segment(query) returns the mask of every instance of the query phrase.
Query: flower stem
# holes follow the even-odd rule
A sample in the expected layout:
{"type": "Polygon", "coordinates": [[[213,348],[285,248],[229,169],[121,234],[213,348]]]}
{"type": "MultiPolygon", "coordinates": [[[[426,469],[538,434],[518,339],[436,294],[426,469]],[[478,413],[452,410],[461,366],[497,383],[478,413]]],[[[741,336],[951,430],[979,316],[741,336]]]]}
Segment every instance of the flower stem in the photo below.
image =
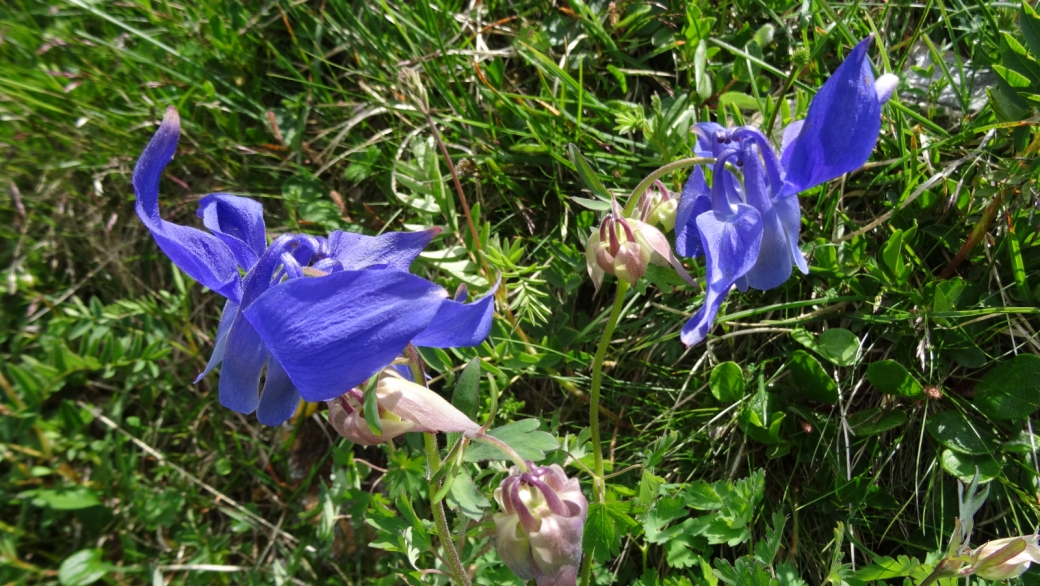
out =
{"type": "MultiPolygon", "coordinates": [[[[463,586],[472,586],[470,582],[454,545],[442,502],[433,502],[433,496],[437,494],[441,487],[441,481],[435,480],[440,469],[441,462],[435,433],[423,433],[428,472],[429,494],[431,498],[431,508],[438,535],[453,578],[454,582],[463,586]]],[[[426,379],[422,359],[415,345],[410,344],[404,349],[416,383],[426,386],[426,379]]]]}
{"type": "MultiPolygon", "coordinates": [[[[452,577],[455,583],[465,586],[472,586],[470,582],[454,545],[442,502],[431,503],[432,511],[440,542],[448,562],[452,577]]],[[[434,433],[423,433],[424,438],[428,469],[428,478],[430,479],[429,492],[431,496],[437,493],[440,488],[440,482],[432,481],[439,469],[440,461],[436,437],[434,433]]]]}
{"type": "Polygon", "coordinates": [[[605,502],[605,489],[604,468],[602,446],[599,427],[599,414],[600,392],[602,381],[602,371],[607,349],[623,307],[625,295],[629,286],[625,281],[618,281],[614,303],[598,345],[592,367],[590,397],[590,419],[591,439],[594,459],[593,464],[594,480],[594,494],[597,502],[605,502]]]}
{"type": "Polygon", "coordinates": [[[653,172],[641,181],[633,191],[626,202],[623,212],[624,217],[630,217],[638,200],[640,195],[647,189],[657,180],[673,171],[701,164],[710,164],[714,162],[714,158],[710,157],[692,157],[678,160],[663,166],[653,172]]]}
{"type": "Polygon", "coordinates": [[[470,439],[486,443],[494,446],[509,456],[520,470],[524,472],[528,472],[529,468],[526,461],[512,448],[507,444],[501,440],[493,436],[483,433],[476,433],[466,436],[470,439]]]}

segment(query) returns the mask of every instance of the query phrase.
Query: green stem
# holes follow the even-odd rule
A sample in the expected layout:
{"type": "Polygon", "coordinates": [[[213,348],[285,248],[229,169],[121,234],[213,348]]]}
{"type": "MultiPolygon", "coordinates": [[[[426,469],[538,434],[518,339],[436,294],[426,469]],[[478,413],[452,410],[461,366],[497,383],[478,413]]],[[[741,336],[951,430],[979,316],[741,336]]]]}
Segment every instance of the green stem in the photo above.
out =
{"type": "Polygon", "coordinates": [[[641,181],[629,196],[623,211],[624,217],[630,217],[641,194],[653,184],[653,182],[673,171],[701,164],[710,164],[714,162],[714,158],[710,157],[693,157],[678,160],[663,166],[653,172],[641,181]]]}
{"type": "MultiPolygon", "coordinates": [[[[618,281],[614,303],[602,335],[598,344],[592,367],[592,379],[590,393],[590,419],[591,439],[594,459],[593,466],[594,498],[601,503],[605,501],[605,479],[602,446],[599,427],[599,414],[600,392],[602,381],[602,371],[607,349],[623,308],[625,296],[629,286],[626,282],[618,281]]],[[[592,559],[587,551],[582,563],[581,574],[581,582],[583,586],[589,586],[591,582],[592,559]]],[[[644,180],[647,185],[657,178],[652,175],[650,181],[644,180]]],[[[636,201],[634,197],[629,202],[636,201]]]]}
{"type": "MultiPolygon", "coordinates": [[[[441,487],[441,481],[435,480],[440,469],[441,462],[435,433],[423,433],[428,471],[429,494],[431,499],[431,507],[437,532],[454,582],[464,586],[472,586],[470,582],[452,539],[442,502],[433,502],[433,496],[437,494],[441,487]]],[[[426,379],[422,359],[416,347],[410,344],[404,349],[416,383],[425,386],[426,379]]]]}
{"type": "MultiPolygon", "coordinates": [[[[449,565],[452,577],[455,583],[465,586],[472,586],[470,582],[454,545],[443,506],[441,502],[434,503],[430,502],[435,523],[440,541],[449,565]]],[[[429,492],[431,496],[437,493],[440,488],[440,483],[432,480],[439,469],[440,463],[439,453],[435,433],[423,433],[428,467],[429,492]]]]}
{"type": "Polygon", "coordinates": [[[498,438],[482,433],[477,433],[466,436],[472,440],[486,443],[494,446],[510,457],[519,469],[523,472],[528,472],[529,468],[526,461],[512,448],[507,444],[498,438]]]}
{"type": "Polygon", "coordinates": [[[786,99],[785,97],[791,89],[804,67],[793,66],[791,71],[780,94],[777,102],[770,114],[766,122],[762,127],[762,133],[769,138],[772,134],[772,130],[779,111],[781,107],[781,101],[786,99]]]}
{"type": "Polygon", "coordinates": [[[592,367],[590,397],[590,417],[591,439],[593,451],[594,492],[597,502],[604,502],[605,496],[604,465],[599,426],[599,413],[600,393],[602,382],[602,371],[607,349],[623,307],[625,295],[629,286],[625,281],[618,281],[614,304],[602,335],[598,344],[592,367]]]}

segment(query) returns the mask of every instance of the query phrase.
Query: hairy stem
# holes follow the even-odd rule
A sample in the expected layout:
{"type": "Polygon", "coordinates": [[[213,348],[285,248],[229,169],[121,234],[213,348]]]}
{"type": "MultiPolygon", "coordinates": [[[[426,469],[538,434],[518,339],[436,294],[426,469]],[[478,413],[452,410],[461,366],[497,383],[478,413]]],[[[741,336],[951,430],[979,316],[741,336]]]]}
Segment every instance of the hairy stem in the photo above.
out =
{"type": "Polygon", "coordinates": [[[607,349],[623,307],[625,295],[629,286],[626,282],[618,281],[614,303],[598,345],[592,367],[590,397],[590,417],[591,439],[593,451],[594,493],[597,502],[604,502],[605,498],[604,469],[602,447],[599,426],[599,413],[600,393],[602,382],[602,371],[607,349]]]}
{"type": "Polygon", "coordinates": [[[657,180],[674,171],[700,164],[710,164],[714,163],[714,158],[710,157],[692,157],[678,160],[663,166],[653,172],[643,179],[632,192],[626,202],[623,212],[624,217],[630,217],[638,200],[640,195],[647,189],[657,180]]]}
{"type": "MultiPolygon", "coordinates": [[[[470,586],[471,583],[466,573],[452,539],[452,535],[449,528],[442,502],[430,503],[438,535],[453,578],[454,582],[465,586],[470,586]]],[[[423,433],[428,467],[428,478],[430,479],[429,494],[434,495],[439,491],[441,483],[433,479],[440,466],[440,460],[435,433],[423,433]]]]}
{"type": "MultiPolygon", "coordinates": [[[[471,585],[454,544],[443,506],[442,502],[432,502],[432,497],[440,490],[442,481],[435,480],[440,469],[441,462],[435,433],[423,433],[428,472],[429,492],[431,499],[431,508],[438,535],[453,578],[455,583],[467,586],[471,585]]],[[[425,371],[421,357],[415,345],[409,344],[405,350],[415,382],[426,386],[425,371]]]]}
{"type": "Polygon", "coordinates": [[[494,446],[509,456],[521,471],[528,472],[529,468],[526,461],[512,448],[507,444],[498,438],[482,433],[476,433],[466,436],[471,440],[483,442],[494,446]]]}

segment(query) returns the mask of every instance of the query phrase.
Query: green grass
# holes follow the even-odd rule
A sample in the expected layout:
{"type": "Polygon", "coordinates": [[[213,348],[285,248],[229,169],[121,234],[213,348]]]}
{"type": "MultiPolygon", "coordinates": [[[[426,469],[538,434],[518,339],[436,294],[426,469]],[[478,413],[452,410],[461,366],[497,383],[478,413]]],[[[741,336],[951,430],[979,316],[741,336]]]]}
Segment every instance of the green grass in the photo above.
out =
{"type": "MultiPolygon", "coordinates": [[[[1033,159],[987,105],[975,113],[929,105],[969,58],[973,68],[1000,62],[1000,31],[1016,32],[1017,5],[961,0],[853,3],[735,0],[689,8],[682,2],[485,2],[474,12],[468,2],[101,2],[0,2],[0,215],[2,295],[0,319],[0,583],[58,583],[60,564],[75,552],[97,550],[107,583],[378,583],[395,583],[412,570],[406,555],[367,547],[382,535],[376,511],[410,495],[424,518],[421,447],[405,441],[394,450],[353,448],[325,433],[320,414],[274,430],[218,406],[213,378],[191,385],[208,357],[220,308],[215,297],[175,272],[134,217],[130,170],[167,105],[180,108],[185,134],[161,185],[164,215],[181,223],[193,222],[195,200],[208,192],[228,191],[260,198],[271,232],[360,229],[370,233],[438,224],[446,230],[413,268],[450,288],[466,282],[479,293],[501,271],[510,294],[488,344],[477,351],[428,354],[439,388],[450,389],[465,359],[480,354],[500,391],[498,422],[540,416],[579,455],[587,438],[589,367],[611,300],[612,282],[596,294],[584,271],[584,241],[598,217],[571,198],[590,197],[566,153],[575,143],[610,191],[625,195],[651,170],[690,153],[690,123],[714,118],[757,125],[785,100],[774,128],[803,115],[811,96],[859,38],[875,33],[877,69],[904,73],[913,48],[955,55],[929,89],[907,89],[885,109],[881,139],[867,168],[802,195],[802,239],[813,270],[772,291],[731,294],[709,343],[688,350],[678,341],[678,329],[703,298],[688,288],[631,293],[608,353],[602,429],[614,470],[642,463],[668,483],[741,478],[765,469],[764,495],[752,522],[753,541],[761,540],[774,512],[787,516],[780,555],[811,585],[828,576],[837,523],[848,526],[842,561],[861,567],[875,555],[924,557],[946,545],[956,513],[956,480],[940,461],[946,446],[926,423],[941,413],[966,413],[989,440],[961,463],[995,460],[996,473],[973,540],[1033,532],[1038,523],[1036,455],[1007,444],[1027,428],[1027,419],[994,420],[974,400],[987,371],[1019,354],[1037,354],[1039,247],[1033,159]],[[478,244],[469,233],[446,166],[399,73],[416,68],[482,235],[478,244]],[[931,394],[919,399],[883,393],[867,379],[868,364],[897,361],[931,394]],[[799,350],[808,352],[839,392],[838,402],[814,401],[795,371],[799,350]],[[812,336],[844,327],[864,343],[853,361],[828,362],[812,336]],[[712,368],[728,360],[739,364],[745,384],[738,400],[719,401],[709,386],[712,368]],[[895,413],[901,424],[880,433],[855,435],[848,425],[864,412],[871,422],[895,413]],[[947,279],[939,279],[980,221],[983,237],[947,279]],[[748,412],[784,418],[774,435],[749,423],[748,412]],[[788,83],[793,53],[805,48],[809,63],[788,83]],[[703,39],[708,79],[698,81],[694,62],[703,39]],[[776,28],[772,41],[759,47],[754,36],[766,24],[776,28]],[[987,224],[986,209],[998,194],[1001,200],[987,224]]],[[[620,558],[597,565],[597,579],[631,583],[647,569],[699,583],[700,569],[670,565],[666,548],[635,537],[621,542],[620,558]]],[[[511,575],[491,553],[487,518],[469,523],[469,554],[488,584],[511,575]]],[[[712,547],[691,538],[691,549],[706,559],[735,559],[752,545],[712,547]]],[[[639,490],[640,472],[616,478],[614,497],[628,502],[639,490]]],[[[477,486],[488,494],[501,473],[473,470],[477,486]]],[[[686,175],[676,172],[664,182],[678,191],[686,175]]],[[[1027,389],[1034,412],[1040,400],[1035,380],[1027,389]]],[[[648,503],[631,511],[643,530],[648,503]]],[[[434,554],[422,552],[419,567],[433,567],[434,554]]]]}

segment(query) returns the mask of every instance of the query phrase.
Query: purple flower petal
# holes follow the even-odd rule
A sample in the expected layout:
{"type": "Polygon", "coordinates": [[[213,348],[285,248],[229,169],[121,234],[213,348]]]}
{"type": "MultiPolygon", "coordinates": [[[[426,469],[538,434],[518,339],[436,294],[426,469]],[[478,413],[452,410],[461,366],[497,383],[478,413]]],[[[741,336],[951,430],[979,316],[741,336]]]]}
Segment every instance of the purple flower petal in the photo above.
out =
{"type": "Polygon", "coordinates": [[[442,348],[473,346],[479,345],[487,338],[492,324],[494,311],[494,295],[501,282],[500,276],[493,288],[480,299],[470,304],[465,304],[448,299],[444,300],[428,327],[415,337],[412,341],[415,346],[442,348]]]}
{"type": "Polygon", "coordinates": [[[684,326],[681,333],[681,340],[688,346],[698,344],[705,338],[722,303],[734,283],[746,274],[755,263],[762,240],[762,225],[759,213],[753,208],[745,204],[738,204],[732,217],[726,217],[714,211],[703,214],[696,219],[706,253],[707,289],[704,304],[700,309],[684,326]]]}
{"type": "Polygon", "coordinates": [[[256,330],[239,311],[227,336],[219,385],[219,397],[221,405],[239,413],[248,414],[256,410],[259,400],[259,385],[261,374],[270,354],[256,330]]]}
{"type": "Polygon", "coordinates": [[[309,401],[329,400],[360,384],[392,361],[416,335],[426,329],[446,298],[446,292],[428,281],[401,271],[385,270],[340,271],[323,277],[290,280],[269,289],[242,311],[256,329],[275,359],[279,361],[303,398],[309,401]]]}
{"type": "Polygon", "coordinates": [[[787,161],[785,179],[787,184],[780,196],[798,193],[858,168],[866,162],[877,141],[880,128],[880,103],[874,85],[874,77],[866,54],[874,37],[870,36],[859,43],[814,97],[799,135],[789,147],[790,154],[784,153],[787,161]]]}
{"type": "Polygon", "coordinates": [[[701,122],[693,125],[690,130],[696,135],[696,142],[694,148],[694,152],[696,156],[705,157],[717,157],[725,145],[716,139],[716,132],[725,132],[726,128],[715,122],[701,122]]]}
{"type": "Polygon", "coordinates": [[[164,220],[160,217],[158,202],[159,181],[163,170],[173,157],[179,140],[180,122],[176,109],[169,107],[160,126],[136,163],[132,179],[136,197],[135,209],[138,216],[148,229],[163,252],[182,270],[201,284],[232,300],[239,301],[241,297],[241,281],[235,255],[218,237],[192,227],[180,226],[164,220]]]}
{"type": "Polygon", "coordinates": [[[346,270],[359,270],[382,264],[401,271],[407,271],[414,260],[442,229],[436,227],[416,232],[387,232],[375,237],[349,232],[336,231],[329,235],[328,241],[332,256],[339,260],[346,270]]]}
{"type": "Polygon", "coordinates": [[[780,161],[782,166],[786,168],[790,160],[791,152],[792,152],[790,147],[794,144],[801,132],[805,121],[804,119],[792,122],[784,128],[781,145],[781,154],[780,161]]]}
{"type": "Polygon", "coordinates": [[[702,167],[695,167],[683,188],[676,212],[675,237],[675,249],[678,256],[693,258],[700,257],[703,253],[700,236],[696,224],[696,218],[702,214],[711,210],[710,189],[707,185],[702,167]]]}
{"type": "Polygon", "coordinates": [[[809,268],[799,247],[798,242],[801,220],[800,203],[797,196],[786,196],[773,201],[773,205],[786,236],[792,260],[803,274],[808,274],[809,268]]]}
{"type": "MultiPolygon", "coordinates": [[[[766,157],[770,157],[775,164],[775,157],[771,149],[763,153],[757,144],[749,143],[744,150],[744,171],[745,191],[747,202],[759,212],[762,222],[762,240],[755,264],[746,274],[746,285],[761,290],[767,290],[778,286],[787,280],[791,273],[793,262],[786,234],[771,200],[771,191],[766,157]]],[[[779,184],[778,176],[775,183],[779,184]]]]}
{"type": "Polygon", "coordinates": [[[193,383],[197,383],[210,373],[214,368],[222,362],[225,352],[225,348],[227,335],[235,318],[238,315],[239,305],[231,300],[227,300],[221,315],[215,340],[214,348],[212,352],[209,360],[203,372],[199,374],[193,383]]]}
{"type": "Polygon", "coordinates": [[[263,209],[260,203],[252,199],[223,193],[216,193],[205,196],[200,202],[197,216],[202,218],[205,226],[231,249],[239,265],[246,270],[252,267],[267,247],[265,226],[263,218],[263,209]]]}
{"type": "Polygon", "coordinates": [[[265,382],[256,413],[257,419],[262,425],[279,425],[291,417],[298,407],[301,398],[294,385],[277,360],[269,359],[267,366],[265,382]]]}

